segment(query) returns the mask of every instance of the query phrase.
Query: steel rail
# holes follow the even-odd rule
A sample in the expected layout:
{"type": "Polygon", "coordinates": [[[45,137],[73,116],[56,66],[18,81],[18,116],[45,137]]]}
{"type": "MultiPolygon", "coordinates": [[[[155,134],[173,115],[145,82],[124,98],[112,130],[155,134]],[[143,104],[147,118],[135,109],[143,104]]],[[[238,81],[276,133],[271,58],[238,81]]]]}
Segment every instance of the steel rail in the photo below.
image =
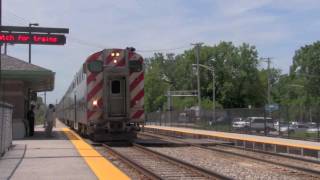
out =
{"type": "MultiPolygon", "coordinates": [[[[138,144],[133,143],[131,147],[139,151],[157,158],[163,160],[161,161],[167,162],[181,168],[186,169],[205,178],[212,179],[233,179],[220,174],[191,164],[166,155],[160,153],[149,149],[145,147],[138,144]]],[[[132,160],[116,150],[115,150],[111,147],[105,144],[101,145],[106,148],[108,152],[120,159],[122,161],[126,163],[130,166],[138,171],[142,174],[151,179],[164,179],[164,178],[151,171],[132,160]]]]}
{"type": "Polygon", "coordinates": [[[129,165],[131,167],[138,171],[140,173],[152,180],[158,180],[162,179],[161,177],[145,168],[133,161],[128,158],[120,153],[112,149],[113,148],[105,144],[102,144],[103,147],[110,153],[118,158],[122,161],[129,165]]]}
{"type": "Polygon", "coordinates": [[[197,173],[202,175],[210,179],[214,178],[223,179],[233,179],[216,172],[211,171],[207,169],[196,166],[185,161],[180,160],[176,158],[171,157],[153,150],[147,148],[141,145],[133,143],[133,146],[147,153],[155,155],[161,159],[165,161],[167,161],[178,166],[182,166],[182,167],[190,170],[197,173]]]}

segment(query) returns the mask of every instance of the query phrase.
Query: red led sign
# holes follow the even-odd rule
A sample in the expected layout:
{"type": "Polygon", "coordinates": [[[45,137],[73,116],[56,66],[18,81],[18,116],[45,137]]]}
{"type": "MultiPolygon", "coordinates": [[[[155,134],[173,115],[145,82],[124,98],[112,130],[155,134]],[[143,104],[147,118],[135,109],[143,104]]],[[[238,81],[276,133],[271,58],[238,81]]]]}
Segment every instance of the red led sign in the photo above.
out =
{"type": "Polygon", "coordinates": [[[34,44],[53,45],[64,45],[66,42],[66,38],[64,35],[60,35],[54,34],[56,35],[46,34],[39,34],[31,33],[33,34],[19,33],[4,33],[0,32],[0,42],[4,43],[21,44],[34,44]]]}

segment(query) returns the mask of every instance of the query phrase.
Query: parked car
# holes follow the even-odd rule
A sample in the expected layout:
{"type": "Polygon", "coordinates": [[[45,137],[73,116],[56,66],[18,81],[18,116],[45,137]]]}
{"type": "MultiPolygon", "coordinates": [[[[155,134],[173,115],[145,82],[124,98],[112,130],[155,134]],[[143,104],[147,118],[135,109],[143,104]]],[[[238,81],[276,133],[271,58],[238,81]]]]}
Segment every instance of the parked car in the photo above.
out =
{"type": "Polygon", "coordinates": [[[268,117],[264,118],[265,117],[248,117],[247,120],[250,123],[246,127],[257,132],[264,131],[266,130],[267,132],[276,130],[275,129],[274,127],[274,123],[272,119],[273,118],[268,117]]]}
{"type": "Polygon", "coordinates": [[[290,124],[286,122],[281,122],[279,126],[279,122],[275,122],[277,123],[274,123],[274,127],[276,131],[285,132],[287,132],[290,126],[290,124]],[[280,129],[279,131],[279,127],[280,125],[280,129]]]}
{"type": "Polygon", "coordinates": [[[320,131],[320,128],[314,127],[312,128],[308,128],[306,131],[306,132],[311,134],[316,133],[319,131],[320,131]]]}
{"type": "Polygon", "coordinates": [[[318,133],[316,132],[320,131],[320,127],[318,127],[316,123],[311,123],[313,124],[309,124],[308,129],[307,128],[306,132],[311,134],[314,133],[318,133]]]}
{"type": "Polygon", "coordinates": [[[179,122],[187,122],[187,113],[183,112],[181,113],[179,113],[179,119],[178,117],[179,122]]]}
{"type": "Polygon", "coordinates": [[[300,123],[296,121],[292,121],[291,120],[290,125],[296,125],[300,124],[300,123]]]}
{"type": "MultiPolygon", "coordinates": [[[[274,121],[274,127],[277,131],[279,128],[279,123],[281,122],[278,121],[274,121]]],[[[281,124],[282,124],[283,123],[281,123],[281,124]]]]}
{"type": "Polygon", "coordinates": [[[312,122],[305,123],[309,126],[317,126],[317,123],[313,122],[312,122]]]}
{"type": "Polygon", "coordinates": [[[247,125],[248,127],[249,122],[244,120],[243,118],[234,118],[233,120],[232,127],[235,129],[241,129],[246,127],[247,125]]]}
{"type": "Polygon", "coordinates": [[[289,126],[289,131],[292,132],[306,132],[309,127],[308,125],[304,124],[300,124],[302,123],[298,124],[293,124],[289,126]]]}

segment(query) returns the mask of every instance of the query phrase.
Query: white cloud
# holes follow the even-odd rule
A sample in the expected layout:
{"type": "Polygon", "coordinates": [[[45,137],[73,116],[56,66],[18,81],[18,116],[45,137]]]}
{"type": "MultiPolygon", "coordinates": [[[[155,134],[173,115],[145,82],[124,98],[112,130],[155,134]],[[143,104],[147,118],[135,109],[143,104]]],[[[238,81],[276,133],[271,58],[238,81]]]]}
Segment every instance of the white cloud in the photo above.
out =
{"type": "Polygon", "coordinates": [[[225,16],[240,16],[249,11],[258,9],[264,6],[269,4],[272,0],[218,0],[217,3],[217,4],[219,7],[220,12],[225,16]]]}

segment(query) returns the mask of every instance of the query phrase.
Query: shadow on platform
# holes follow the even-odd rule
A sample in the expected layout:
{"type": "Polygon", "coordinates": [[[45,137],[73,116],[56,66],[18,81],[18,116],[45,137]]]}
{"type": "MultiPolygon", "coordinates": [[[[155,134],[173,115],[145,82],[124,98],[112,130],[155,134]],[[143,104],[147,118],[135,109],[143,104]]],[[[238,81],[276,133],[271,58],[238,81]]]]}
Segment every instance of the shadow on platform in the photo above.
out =
{"type": "Polygon", "coordinates": [[[46,131],[45,133],[44,129],[36,129],[33,136],[28,136],[22,139],[18,139],[21,140],[79,140],[79,138],[77,137],[72,133],[68,131],[57,130],[53,130],[51,134],[51,136],[47,136],[46,131]]]}
{"type": "Polygon", "coordinates": [[[47,136],[46,132],[45,131],[37,130],[35,131],[33,136],[28,136],[22,139],[19,140],[68,140],[68,138],[64,133],[63,131],[57,130],[52,131],[51,136],[47,136]]]}

